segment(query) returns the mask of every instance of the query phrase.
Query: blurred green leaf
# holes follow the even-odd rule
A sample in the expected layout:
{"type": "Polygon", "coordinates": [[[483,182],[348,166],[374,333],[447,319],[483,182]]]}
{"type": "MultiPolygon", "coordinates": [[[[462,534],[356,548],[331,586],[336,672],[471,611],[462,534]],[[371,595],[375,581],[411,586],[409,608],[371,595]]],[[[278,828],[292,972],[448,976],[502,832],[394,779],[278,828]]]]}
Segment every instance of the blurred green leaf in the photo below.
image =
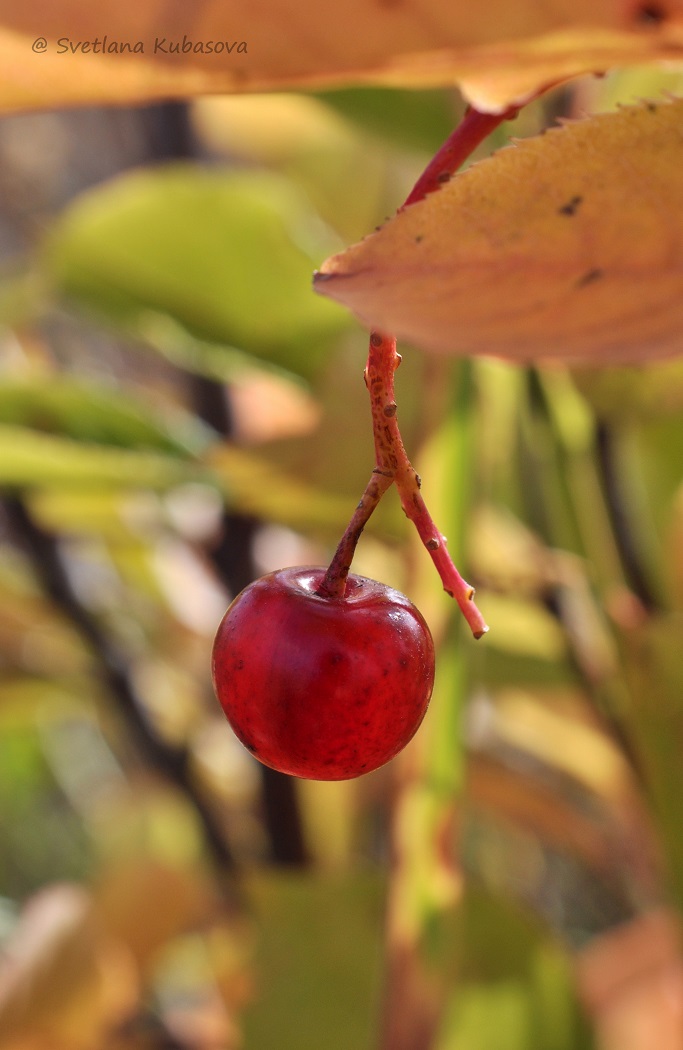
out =
{"type": "Polygon", "coordinates": [[[373,1031],[375,1025],[380,974],[382,915],[382,882],[372,875],[347,877],[279,874],[254,878],[250,882],[250,898],[260,930],[260,942],[255,961],[258,997],[244,1015],[246,1046],[292,1050],[369,1050],[374,1046],[373,1031]]]}
{"type": "Polygon", "coordinates": [[[592,1046],[587,1024],[577,1002],[569,960],[560,947],[547,940],[541,928],[516,908],[503,900],[470,888],[465,895],[460,913],[459,928],[455,933],[460,948],[459,981],[453,989],[435,1050],[539,1050],[578,1050],[592,1046]]]}
{"type": "Polygon", "coordinates": [[[78,441],[118,446],[126,448],[134,447],[184,455],[198,453],[209,439],[209,432],[196,418],[176,410],[172,412],[155,411],[137,402],[132,393],[124,393],[92,383],[59,376],[51,376],[29,380],[0,382],[0,423],[32,428],[36,431],[63,435],[78,441]]]}
{"type": "MultiPolygon", "coordinates": [[[[2,690],[0,713],[4,714],[0,736],[0,825],[2,829],[2,848],[0,852],[0,892],[21,897],[45,881],[63,878],[85,877],[91,858],[91,844],[80,820],[69,805],[55,781],[45,756],[34,706],[32,724],[22,724],[2,710],[9,700],[16,704],[27,692],[19,681],[16,685],[16,696],[11,696],[13,684],[2,690]]],[[[43,686],[42,705],[49,703],[54,686],[51,681],[43,686]]],[[[36,679],[35,690],[37,700],[40,686],[36,679]]]]}
{"type": "MultiPolygon", "coordinates": [[[[662,529],[669,524],[672,503],[683,479],[683,431],[680,414],[655,420],[638,429],[624,428],[616,434],[622,445],[620,464],[629,487],[627,492],[639,497],[636,509],[640,517],[637,523],[651,529],[651,541],[657,543],[662,529]]],[[[667,572],[667,567],[660,564],[660,571],[667,572]]]]}
{"type": "Polygon", "coordinates": [[[30,428],[0,424],[0,485],[11,487],[45,486],[49,487],[112,486],[147,487],[156,490],[191,480],[197,480],[201,473],[196,466],[181,460],[151,452],[112,448],[104,445],[86,444],[64,437],[38,433],[30,428]]]}
{"type": "Polygon", "coordinates": [[[304,482],[295,474],[289,474],[258,454],[226,444],[214,446],[206,458],[207,463],[222,481],[228,502],[242,511],[307,532],[320,529],[334,531],[343,527],[353,511],[353,505],[334,491],[304,482]]]}
{"type": "Polygon", "coordinates": [[[588,403],[592,406],[600,420],[616,423],[633,423],[638,420],[647,420],[670,416],[678,416],[683,406],[683,361],[679,359],[641,367],[594,369],[577,369],[573,373],[577,386],[588,403]]]}
{"type": "Polygon", "coordinates": [[[241,349],[303,375],[312,374],[324,356],[329,338],[349,322],[344,312],[314,296],[311,287],[312,270],[324,257],[333,239],[304,199],[287,180],[258,171],[242,172],[200,169],[195,165],[177,165],[126,175],[80,197],[63,216],[46,244],[45,262],[58,290],[134,330],[150,311],[170,316],[197,338],[241,349]]]}
{"type": "Polygon", "coordinates": [[[486,985],[465,985],[460,988],[457,1005],[449,1023],[451,1031],[439,1044],[438,1050],[453,1050],[460,1046],[467,1046],[469,1050],[530,1050],[530,1001],[521,982],[508,980],[486,985]]]}
{"type": "Polygon", "coordinates": [[[451,132],[464,108],[457,95],[441,89],[428,89],[419,91],[387,88],[345,88],[321,93],[319,97],[329,105],[373,135],[382,137],[404,147],[435,152],[451,132]]]}
{"type": "Polygon", "coordinates": [[[630,725],[638,746],[638,754],[666,851],[668,871],[679,908],[683,902],[683,839],[681,835],[681,812],[680,801],[683,794],[683,768],[681,762],[683,747],[683,665],[681,659],[683,648],[683,616],[679,614],[654,616],[639,628],[625,634],[624,657],[626,670],[631,688],[631,706],[628,713],[630,725]]]}
{"type": "Polygon", "coordinates": [[[401,197],[395,188],[396,158],[390,146],[386,148],[356,123],[346,119],[334,106],[311,94],[267,93],[221,96],[201,99],[192,105],[193,123],[209,147],[232,162],[259,165],[284,176],[303,191],[321,217],[341,238],[341,245],[360,239],[387,210],[392,211],[401,197]]]}

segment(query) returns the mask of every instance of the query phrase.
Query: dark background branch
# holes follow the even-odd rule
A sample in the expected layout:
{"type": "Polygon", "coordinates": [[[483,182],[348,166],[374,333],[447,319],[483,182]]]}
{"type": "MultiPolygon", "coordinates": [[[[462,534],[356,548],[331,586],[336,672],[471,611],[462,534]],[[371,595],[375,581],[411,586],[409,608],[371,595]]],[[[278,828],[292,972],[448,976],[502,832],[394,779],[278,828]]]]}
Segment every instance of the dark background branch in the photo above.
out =
{"type": "Polygon", "coordinates": [[[190,754],[186,748],[174,746],[161,739],[147,718],[129,671],[126,656],[117,648],[92,614],[85,608],[75,592],[64,565],[56,538],[37,524],[20,495],[3,499],[4,514],[15,543],[27,553],[38,581],[48,597],[79,633],[93,657],[96,671],[123,718],[139,751],[153,767],[185,795],[193,806],[202,825],[208,849],[220,871],[233,869],[234,861],[223,831],[214,811],[197,787],[190,773],[190,754]]]}
{"type": "Polygon", "coordinates": [[[662,604],[647,567],[647,562],[634,525],[634,512],[632,502],[629,498],[625,478],[619,462],[618,441],[612,428],[602,420],[597,426],[596,439],[596,453],[605,500],[608,510],[614,538],[628,584],[648,612],[661,611],[662,604]]]}
{"type": "MultiPolygon", "coordinates": [[[[265,766],[259,766],[261,777],[264,822],[268,835],[272,860],[279,865],[297,866],[306,865],[308,858],[295,779],[265,766]]],[[[253,555],[253,543],[260,523],[252,517],[226,511],[223,516],[221,537],[209,552],[217,575],[234,596],[255,579],[258,574],[253,555]]],[[[153,136],[159,159],[197,159],[200,153],[185,104],[169,103],[157,109],[156,116],[160,131],[153,136]]],[[[209,377],[187,373],[186,379],[197,415],[225,439],[233,434],[233,421],[230,404],[229,389],[209,377]]]]}

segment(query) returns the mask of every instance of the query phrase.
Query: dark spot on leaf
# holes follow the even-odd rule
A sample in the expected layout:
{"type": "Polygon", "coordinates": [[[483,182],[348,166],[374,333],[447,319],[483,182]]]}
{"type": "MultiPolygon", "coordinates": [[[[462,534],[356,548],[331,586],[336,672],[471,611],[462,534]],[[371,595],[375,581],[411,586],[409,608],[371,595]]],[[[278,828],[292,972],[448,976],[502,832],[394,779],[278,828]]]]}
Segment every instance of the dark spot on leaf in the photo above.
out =
{"type": "Polygon", "coordinates": [[[578,195],[575,195],[566,203],[558,209],[558,213],[567,216],[574,216],[583,200],[582,196],[578,195]]]}
{"type": "Polygon", "coordinates": [[[582,288],[600,279],[604,276],[604,271],[598,268],[587,271],[587,272],[578,279],[576,283],[576,288],[582,288]]]}
{"type": "Polygon", "coordinates": [[[665,21],[668,16],[668,12],[665,6],[655,0],[650,0],[650,2],[642,3],[636,8],[634,21],[644,26],[654,26],[659,25],[665,21]]]}

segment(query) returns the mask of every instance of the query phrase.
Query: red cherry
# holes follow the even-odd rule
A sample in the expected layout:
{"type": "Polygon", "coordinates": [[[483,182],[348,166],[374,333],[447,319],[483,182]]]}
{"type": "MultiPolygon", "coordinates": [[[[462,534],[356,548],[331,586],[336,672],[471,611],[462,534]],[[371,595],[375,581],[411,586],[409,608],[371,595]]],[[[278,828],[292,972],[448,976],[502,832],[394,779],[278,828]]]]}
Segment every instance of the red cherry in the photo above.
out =
{"type": "Polygon", "coordinates": [[[403,594],[374,580],[349,574],[344,598],[323,597],[316,592],[325,574],[325,568],[297,567],[276,571],[250,584],[230,605],[219,627],[213,649],[213,676],[216,693],[230,724],[241,742],[265,765],[298,777],[322,780],[349,779],[374,770],[394,757],[412,738],[424,717],[434,684],[434,649],[430,631],[421,614],[403,594]]]}

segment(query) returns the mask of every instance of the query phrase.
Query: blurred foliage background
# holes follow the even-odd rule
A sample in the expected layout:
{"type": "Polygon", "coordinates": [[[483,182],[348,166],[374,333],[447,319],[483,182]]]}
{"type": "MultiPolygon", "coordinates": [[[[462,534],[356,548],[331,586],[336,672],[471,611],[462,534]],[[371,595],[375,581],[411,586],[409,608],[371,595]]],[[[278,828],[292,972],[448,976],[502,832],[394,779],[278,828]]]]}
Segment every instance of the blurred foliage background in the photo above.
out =
{"type": "MultiPolygon", "coordinates": [[[[368,340],[343,310],[311,294],[310,275],[328,254],[359,238],[393,212],[464,109],[455,92],[370,89],[2,117],[0,129],[0,1050],[266,1050],[576,1050],[683,1046],[681,959],[677,916],[683,900],[683,762],[683,421],[682,363],[593,372],[430,358],[406,347],[397,381],[402,431],[430,504],[493,629],[483,642],[472,643],[389,492],[361,542],[354,568],[406,591],[425,614],[438,646],[437,683],[430,713],[415,741],[390,767],[351,783],[297,783],[257,765],[233,737],[212,694],[208,665],[213,633],[231,597],[257,575],[280,566],[329,560],[372,467],[372,437],[362,373],[368,340]]],[[[566,117],[681,88],[679,75],[634,70],[548,94],[486,144],[486,152],[566,117]]]]}

